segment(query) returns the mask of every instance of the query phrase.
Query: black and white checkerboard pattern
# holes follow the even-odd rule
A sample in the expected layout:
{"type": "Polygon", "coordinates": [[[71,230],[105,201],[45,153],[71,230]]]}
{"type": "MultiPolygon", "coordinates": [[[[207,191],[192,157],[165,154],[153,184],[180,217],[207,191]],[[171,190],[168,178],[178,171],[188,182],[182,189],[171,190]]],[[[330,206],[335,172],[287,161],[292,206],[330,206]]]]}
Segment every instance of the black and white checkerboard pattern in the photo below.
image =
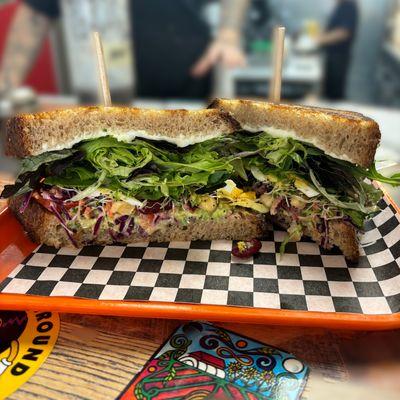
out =
{"type": "Polygon", "coordinates": [[[400,312],[400,218],[393,207],[382,199],[381,204],[382,211],[372,220],[367,223],[366,231],[361,240],[361,258],[357,265],[348,264],[339,252],[325,251],[309,240],[289,244],[283,257],[278,254],[279,246],[285,235],[282,231],[271,231],[263,242],[261,252],[245,262],[231,255],[232,241],[175,242],[165,243],[139,243],[130,245],[104,246],[92,246],[81,249],[63,248],[59,250],[41,245],[0,284],[0,292],[50,296],[73,296],[85,298],[111,300],[140,300],[195,303],[282,309],[373,314],[388,314],[400,312]]]}

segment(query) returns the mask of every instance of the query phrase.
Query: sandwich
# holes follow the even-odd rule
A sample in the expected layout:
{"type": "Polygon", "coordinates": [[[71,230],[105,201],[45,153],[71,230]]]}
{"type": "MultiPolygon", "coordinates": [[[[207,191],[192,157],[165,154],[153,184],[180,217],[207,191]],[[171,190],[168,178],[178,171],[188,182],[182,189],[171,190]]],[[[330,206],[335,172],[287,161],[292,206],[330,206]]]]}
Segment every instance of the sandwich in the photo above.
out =
{"type": "Polygon", "coordinates": [[[2,198],[9,198],[9,206],[34,241],[56,247],[151,241],[157,242],[224,239],[246,241],[263,237],[270,220],[288,231],[280,248],[282,253],[288,241],[295,241],[306,235],[324,248],[338,247],[349,260],[357,260],[359,256],[357,232],[363,228],[364,221],[379,211],[377,204],[383,194],[371,182],[376,180],[399,185],[400,177],[387,178],[378,173],[374,164],[374,155],[380,140],[379,127],[374,121],[356,113],[306,107],[239,100],[225,100],[217,99],[205,110],[147,110],[119,107],[85,107],[17,116],[8,120],[6,153],[23,159],[21,171],[15,183],[4,188],[2,198]]]}

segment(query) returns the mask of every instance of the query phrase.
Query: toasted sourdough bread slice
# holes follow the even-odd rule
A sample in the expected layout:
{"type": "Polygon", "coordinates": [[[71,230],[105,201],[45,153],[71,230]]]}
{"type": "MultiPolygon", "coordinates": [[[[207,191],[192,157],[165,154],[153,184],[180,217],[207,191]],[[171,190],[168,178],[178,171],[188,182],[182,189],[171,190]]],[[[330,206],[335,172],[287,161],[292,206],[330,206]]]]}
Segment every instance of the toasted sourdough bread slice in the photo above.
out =
{"type": "Polygon", "coordinates": [[[236,120],[229,114],[217,109],[197,110],[193,111],[183,110],[151,110],[123,107],[79,107],[75,108],[30,114],[20,114],[10,119],[7,124],[6,131],[7,140],[6,147],[7,155],[22,157],[34,156],[49,151],[69,148],[81,141],[109,135],[121,140],[131,140],[135,137],[149,138],[155,140],[166,140],[182,146],[203,141],[207,139],[237,131],[240,127],[236,120]]]}
{"type": "MultiPolygon", "coordinates": [[[[326,239],[329,243],[328,248],[331,248],[336,245],[341,251],[345,257],[351,261],[356,262],[359,258],[359,246],[355,227],[351,224],[338,220],[332,220],[327,222],[328,226],[327,227],[327,238],[320,232],[316,229],[305,229],[304,235],[309,237],[319,245],[321,245],[326,239]]],[[[288,229],[292,222],[290,218],[281,211],[278,211],[277,215],[271,217],[273,222],[285,229],[288,229]]]]}
{"type": "MultiPolygon", "coordinates": [[[[265,217],[263,215],[245,211],[243,212],[238,210],[231,215],[214,220],[205,221],[199,220],[190,223],[185,227],[176,224],[172,224],[165,228],[156,232],[145,238],[137,233],[132,234],[131,236],[120,240],[121,243],[130,243],[148,241],[157,242],[201,240],[250,240],[262,236],[266,229],[265,217]]],[[[25,196],[18,196],[10,200],[9,206],[23,226],[33,241],[58,248],[65,246],[73,246],[65,231],[55,216],[35,201],[31,201],[22,215],[19,210],[25,196]]],[[[108,245],[114,242],[110,235],[106,231],[102,234],[99,234],[90,244],[108,245]]],[[[82,246],[89,240],[93,239],[92,231],[79,231],[76,240],[78,246],[82,246]]]]}
{"type": "Polygon", "coordinates": [[[333,157],[366,167],[370,165],[374,160],[376,149],[380,141],[381,136],[378,124],[374,121],[358,113],[328,109],[285,104],[277,104],[247,100],[234,100],[216,99],[209,107],[226,111],[231,113],[244,129],[252,132],[261,131],[268,131],[272,134],[283,135],[288,135],[302,141],[309,142],[333,157]]]}

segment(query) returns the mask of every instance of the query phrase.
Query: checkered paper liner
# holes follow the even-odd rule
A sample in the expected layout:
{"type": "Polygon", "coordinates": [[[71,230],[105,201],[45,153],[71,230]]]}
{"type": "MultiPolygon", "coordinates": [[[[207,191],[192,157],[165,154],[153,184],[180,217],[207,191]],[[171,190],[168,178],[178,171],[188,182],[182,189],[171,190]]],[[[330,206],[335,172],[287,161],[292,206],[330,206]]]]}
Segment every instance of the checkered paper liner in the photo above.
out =
{"type": "Polygon", "coordinates": [[[126,300],[182,302],[263,308],[370,314],[388,314],[400,312],[400,217],[388,200],[384,199],[379,203],[382,210],[374,219],[367,222],[361,241],[361,256],[358,264],[348,264],[339,251],[326,251],[308,240],[288,244],[283,258],[279,254],[279,246],[285,236],[284,232],[271,230],[263,240],[260,253],[244,261],[231,256],[232,241],[204,241],[157,243],[140,243],[125,245],[101,246],[89,246],[82,249],[64,248],[58,249],[41,245],[19,265],[12,272],[0,285],[0,292],[46,296],[68,296],[106,300],[126,300]]]}

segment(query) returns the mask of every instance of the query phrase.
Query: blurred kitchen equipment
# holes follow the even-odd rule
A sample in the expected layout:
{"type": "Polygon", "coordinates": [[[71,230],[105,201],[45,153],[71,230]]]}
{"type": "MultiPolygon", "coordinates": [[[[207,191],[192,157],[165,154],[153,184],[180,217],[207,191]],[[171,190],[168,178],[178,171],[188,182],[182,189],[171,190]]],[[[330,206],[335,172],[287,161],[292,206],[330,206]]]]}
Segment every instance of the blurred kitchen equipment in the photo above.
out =
{"type": "Polygon", "coordinates": [[[397,0],[393,6],[393,11],[390,17],[389,22],[389,27],[391,32],[390,35],[389,41],[393,47],[400,50],[400,1],[398,0],[397,0]]]}
{"type": "Polygon", "coordinates": [[[244,25],[244,42],[246,50],[252,53],[269,53],[270,51],[271,41],[268,39],[270,36],[272,28],[271,13],[268,2],[264,0],[252,0],[250,3],[248,12],[247,21],[244,25]]]}
{"type": "Polygon", "coordinates": [[[10,116],[12,112],[12,103],[10,99],[8,98],[0,98],[0,121],[10,116]]]}
{"type": "Polygon", "coordinates": [[[38,99],[36,94],[32,88],[28,87],[19,87],[12,90],[3,95],[0,99],[0,118],[5,119],[15,114],[25,112],[33,112],[37,110],[38,106],[38,99]]]}
{"type": "Polygon", "coordinates": [[[0,143],[0,170],[6,173],[7,179],[13,179],[19,168],[19,163],[16,159],[6,158],[4,155],[5,127],[7,119],[18,113],[30,113],[38,110],[38,98],[34,90],[29,87],[19,87],[8,92],[0,98],[0,134],[1,138],[0,143]]]}
{"type": "Polygon", "coordinates": [[[318,37],[321,32],[321,26],[318,20],[308,19],[304,21],[303,30],[304,33],[310,37],[316,39],[314,38],[318,37]]]}
{"type": "Polygon", "coordinates": [[[305,54],[314,52],[318,50],[317,38],[321,31],[321,27],[318,21],[314,20],[305,20],[301,31],[297,39],[293,45],[293,51],[294,51],[300,54],[305,54]]]}
{"type": "Polygon", "coordinates": [[[12,105],[12,109],[13,113],[17,113],[26,112],[28,113],[36,111],[38,107],[38,100],[37,95],[33,89],[29,87],[20,87],[14,89],[9,93],[9,97],[12,105]]]}
{"type": "Polygon", "coordinates": [[[293,49],[296,52],[300,54],[312,53],[319,49],[316,40],[311,36],[307,34],[301,34],[294,44],[293,49]]]}
{"type": "Polygon", "coordinates": [[[400,80],[398,79],[400,71],[400,0],[394,3],[388,20],[386,26],[386,36],[382,46],[381,47],[376,69],[375,71],[376,77],[376,89],[374,95],[374,101],[381,105],[395,108],[400,106],[400,80]]]}
{"type": "MultiPolygon", "coordinates": [[[[259,54],[253,54],[248,57],[247,66],[243,68],[225,69],[217,68],[215,90],[216,97],[224,97],[228,98],[241,97],[260,97],[265,98],[265,93],[268,93],[269,83],[272,78],[272,65],[269,55],[259,54]]],[[[317,93],[319,89],[322,78],[322,60],[319,54],[311,54],[301,55],[294,52],[288,53],[284,60],[282,76],[282,98],[293,100],[298,100],[312,93],[317,93]]]]}
{"type": "Polygon", "coordinates": [[[72,92],[80,95],[83,100],[90,102],[96,102],[98,87],[95,71],[95,64],[90,37],[91,31],[97,31],[101,33],[104,50],[104,54],[108,72],[110,89],[114,99],[123,99],[131,98],[134,91],[134,74],[128,3],[128,0],[61,0],[62,16],[62,25],[66,50],[66,56],[72,92]]]}

